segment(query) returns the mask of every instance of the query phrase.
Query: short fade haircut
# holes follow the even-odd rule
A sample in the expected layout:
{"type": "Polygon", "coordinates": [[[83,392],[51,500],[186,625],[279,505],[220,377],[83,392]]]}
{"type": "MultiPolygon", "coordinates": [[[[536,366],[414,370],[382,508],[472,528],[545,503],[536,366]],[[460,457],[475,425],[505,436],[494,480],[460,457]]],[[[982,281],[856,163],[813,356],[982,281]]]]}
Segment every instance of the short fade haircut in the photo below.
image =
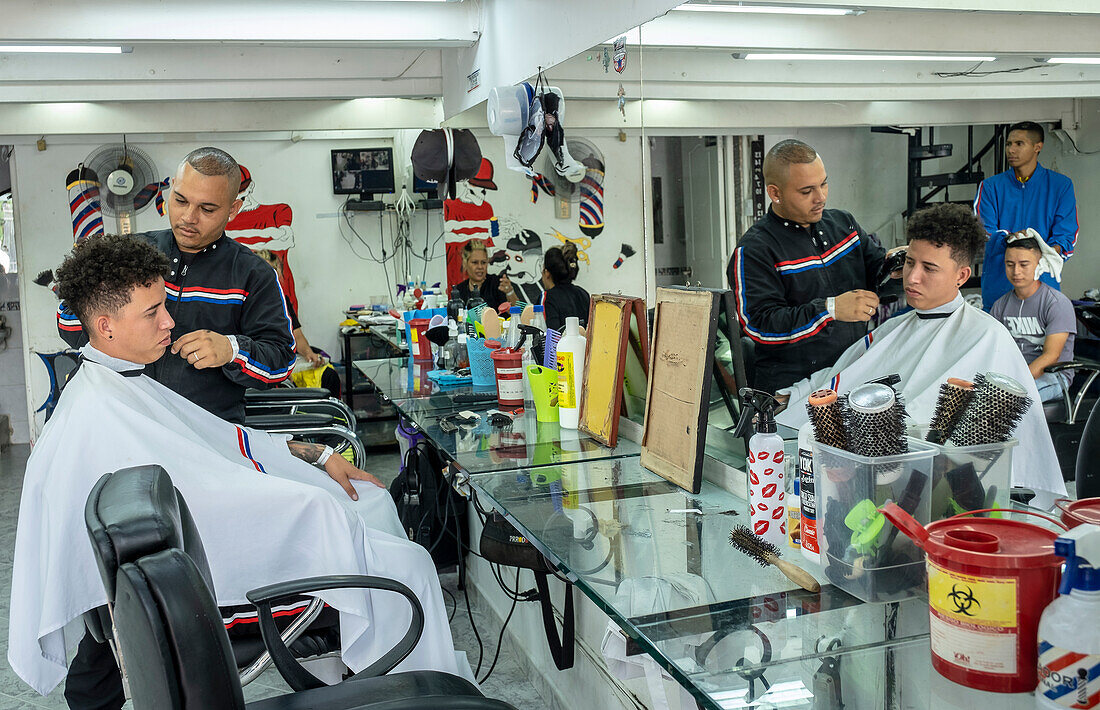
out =
{"type": "Polygon", "coordinates": [[[208,146],[196,149],[187,154],[181,162],[177,171],[182,170],[184,163],[188,164],[199,173],[206,176],[226,176],[229,186],[231,200],[236,198],[240,190],[241,182],[241,168],[235,159],[224,150],[208,146]]]}
{"type": "Polygon", "coordinates": [[[1031,237],[1027,237],[1009,242],[1006,243],[1006,249],[1022,249],[1031,250],[1042,254],[1042,250],[1037,240],[1031,237]]]}
{"type": "Polygon", "coordinates": [[[1045,138],[1045,131],[1038,123],[1030,121],[1024,121],[1011,124],[1005,134],[1006,137],[1014,131],[1022,131],[1026,132],[1033,143],[1043,142],[1045,138]]]}
{"type": "Polygon", "coordinates": [[[776,144],[770,149],[765,157],[763,165],[763,172],[766,185],[770,184],[781,185],[781,179],[789,175],[789,169],[791,164],[806,164],[814,162],[818,157],[817,152],[809,145],[796,139],[786,139],[776,144]]]}
{"type": "Polygon", "coordinates": [[[909,218],[907,225],[907,242],[916,240],[927,241],[938,247],[945,246],[950,247],[950,257],[961,266],[971,266],[979,253],[983,251],[987,237],[984,227],[970,209],[963,205],[950,203],[940,203],[918,211],[909,218]]]}
{"type": "Polygon", "coordinates": [[[79,242],[56,270],[57,294],[87,327],[91,318],[100,314],[112,315],[129,303],[134,288],[139,286],[148,287],[168,273],[168,259],[151,244],[128,235],[96,235],[79,242]]]}

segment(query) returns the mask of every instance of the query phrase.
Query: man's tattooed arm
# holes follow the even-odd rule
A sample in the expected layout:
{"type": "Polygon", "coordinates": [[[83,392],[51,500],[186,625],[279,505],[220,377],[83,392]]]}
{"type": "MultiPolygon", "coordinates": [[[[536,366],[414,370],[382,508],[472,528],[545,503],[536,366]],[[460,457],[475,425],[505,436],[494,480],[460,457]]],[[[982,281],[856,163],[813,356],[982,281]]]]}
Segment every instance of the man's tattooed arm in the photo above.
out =
{"type": "Polygon", "coordinates": [[[318,461],[327,447],[323,444],[303,442],[294,440],[288,440],[287,445],[291,453],[296,457],[310,464],[318,465],[318,461]]]}

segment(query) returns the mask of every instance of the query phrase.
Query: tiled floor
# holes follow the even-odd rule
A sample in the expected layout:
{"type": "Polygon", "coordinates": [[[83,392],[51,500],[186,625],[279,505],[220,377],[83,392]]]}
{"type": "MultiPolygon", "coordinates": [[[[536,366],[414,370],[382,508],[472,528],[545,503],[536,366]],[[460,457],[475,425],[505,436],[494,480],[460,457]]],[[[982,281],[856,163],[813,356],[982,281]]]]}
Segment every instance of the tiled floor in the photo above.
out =
{"type": "MultiPolygon", "coordinates": [[[[42,697],[23,683],[7,665],[8,610],[16,523],[25,464],[30,452],[30,446],[15,446],[0,455],[0,656],[4,659],[0,664],[0,710],[35,710],[41,708],[64,709],[63,686],[59,686],[48,696],[42,697]]],[[[504,651],[491,677],[481,687],[486,695],[507,701],[521,710],[530,710],[546,707],[545,703],[514,661],[504,651]]],[[[461,591],[457,589],[457,575],[452,573],[441,576],[447,603],[451,609],[452,598],[459,603],[451,623],[456,648],[467,651],[471,664],[476,667],[478,651],[461,591]]],[[[249,701],[287,693],[289,689],[274,669],[270,669],[245,688],[245,700],[249,701]]],[[[500,623],[495,617],[484,615],[475,607],[472,611],[485,647],[486,659],[482,675],[492,660],[500,623]]],[[[396,472],[398,457],[394,451],[372,456],[366,467],[387,482],[396,472]]]]}

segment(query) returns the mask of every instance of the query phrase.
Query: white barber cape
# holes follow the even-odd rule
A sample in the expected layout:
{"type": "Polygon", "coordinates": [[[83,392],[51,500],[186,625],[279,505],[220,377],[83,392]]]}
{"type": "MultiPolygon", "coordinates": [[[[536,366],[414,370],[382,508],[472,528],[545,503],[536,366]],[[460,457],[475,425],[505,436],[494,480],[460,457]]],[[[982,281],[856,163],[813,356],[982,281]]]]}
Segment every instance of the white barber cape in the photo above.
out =
{"type": "Polygon", "coordinates": [[[891,319],[848,348],[832,368],[821,370],[787,388],[791,395],[787,408],[776,418],[781,424],[796,428],[807,422],[806,399],[816,390],[828,387],[842,394],[867,381],[895,373],[900,376],[907,411],[913,423],[927,425],[934,411],[940,387],[949,377],[971,380],[977,373],[998,372],[1017,380],[1027,391],[1033,403],[1014,433],[1020,444],[1013,452],[1012,484],[1037,490],[1036,504],[1050,502],[1050,496],[1038,492],[1064,496],[1066,489],[1034,380],[1019,349],[1006,328],[989,314],[966,304],[960,293],[952,302],[924,311],[911,311],[891,319]]]}
{"type": "MultiPolygon", "coordinates": [[[[84,633],[82,613],[107,602],[84,522],[85,502],[94,483],[105,473],[134,465],[161,464],[183,495],[195,519],[211,569],[219,605],[247,604],[246,592],[266,584],[328,574],[371,574],[400,580],[416,593],[424,607],[425,629],[416,649],[396,670],[434,669],[470,677],[469,665],[456,657],[435,566],[425,549],[405,539],[389,492],[367,482],[353,482],[360,498],[355,502],[324,472],[292,456],[284,437],[238,426],[218,418],[146,376],[134,373],[142,366],[118,360],[86,346],[84,363],[66,387],[27,464],[18,521],[11,596],[8,660],[15,672],[37,691],[45,695],[66,676],[66,651],[76,645],[84,633]]],[[[317,595],[341,612],[342,660],[356,672],[371,664],[403,636],[412,614],[406,601],[394,594],[341,589],[317,595]]]]}

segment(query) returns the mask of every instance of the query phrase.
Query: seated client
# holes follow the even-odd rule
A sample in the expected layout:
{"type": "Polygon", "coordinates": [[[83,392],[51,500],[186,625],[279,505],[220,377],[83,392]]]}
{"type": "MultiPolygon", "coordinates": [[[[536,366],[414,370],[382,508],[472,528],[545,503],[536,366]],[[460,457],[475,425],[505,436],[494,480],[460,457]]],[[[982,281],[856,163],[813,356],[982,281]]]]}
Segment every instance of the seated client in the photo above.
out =
{"type": "Polygon", "coordinates": [[[986,236],[983,227],[966,207],[953,204],[939,204],[914,213],[907,226],[908,249],[902,276],[906,298],[913,311],[891,319],[848,348],[833,367],[818,371],[779,393],[789,396],[787,409],[777,418],[780,423],[797,428],[807,421],[806,400],[811,393],[826,386],[842,394],[865,382],[892,374],[901,375],[900,385],[911,422],[927,425],[934,411],[940,385],[950,377],[972,379],[977,373],[998,372],[1019,381],[1033,402],[1014,433],[1020,444],[1013,454],[1012,484],[1036,490],[1035,504],[1048,507],[1056,496],[1064,496],[1066,491],[1036,386],[1027,364],[1006,329],[991,316],[966,304],[958,289],[970,276],[974,255],[981,253],[986,236]]]}
{"type": "MultiPolygon", "coordinates": [[[[396,579],[414,590],[424,607],[425,629],[418,645],[397,670],[435,669],[469,677],[469,666],[456,657],[435,566],[425,549],[405,539],[392,499],[374,477],[323,448],[225,422],[143,374],[144,366],[157,360],[171,343],[172,319],[165,308],[166,258],[151,246],[128,236],[91,237],[77,246],[57,271],[58,294],[75,310],[90,335],[81,364],[68,383],[27,464],[18,522],[11,595],[8,661],[17,674],[40,693],[47,694],[65,676],[66,654],[83,634],[82,613],[107,602],[82,514],[91,488],[103,474],[134,465],[159,464],[166,469],[190,506],[208,557],[217,601],[222,606],[247,603],[246,591],[276,582],[326,574],[370,574],[396,579]]],[[[395,595],[361,590],[322,591],[318,596],[340,611],[342,659],[354,672],[367,667],[403,635],[412,615],[407,603],[395,595]]]]}

